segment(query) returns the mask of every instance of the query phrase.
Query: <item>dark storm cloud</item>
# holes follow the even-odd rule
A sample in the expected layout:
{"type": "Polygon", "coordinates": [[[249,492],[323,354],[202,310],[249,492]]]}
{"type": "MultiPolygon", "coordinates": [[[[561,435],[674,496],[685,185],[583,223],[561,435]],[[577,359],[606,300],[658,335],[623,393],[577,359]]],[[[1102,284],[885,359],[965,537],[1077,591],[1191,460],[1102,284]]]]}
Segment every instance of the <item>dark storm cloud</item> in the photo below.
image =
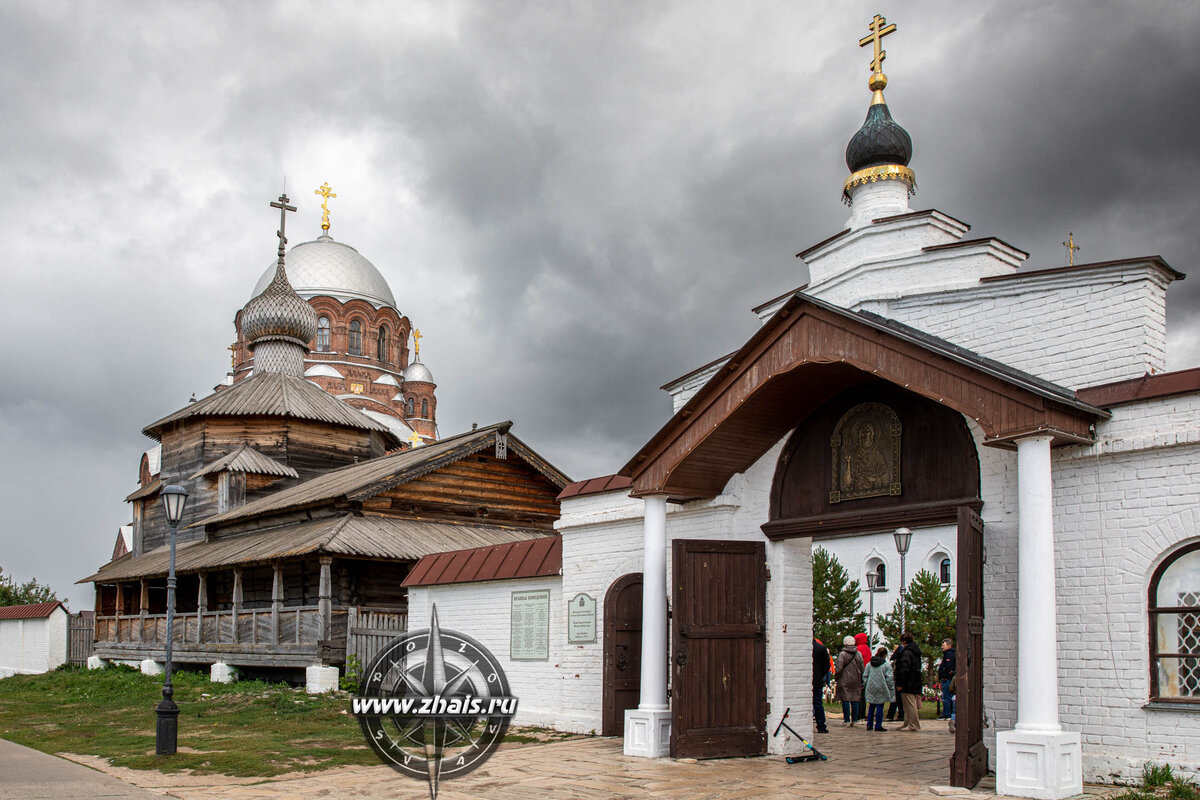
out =
{"type": "MultiPolygon", "coordinates": [[[[919,208],[936,207],[1030,252],[1033,268],[1063,263],[1062,239],[1073,230],[1088,261],[1161,252],[1180,271],[1193,271],[1197,108],[1190,100],[1200,69],[1191,53],[1200,32],[1200,9],[1191,4],[997,2],[921,3],[888,10],[853,2],[820,12],[796,3],[482,3],[333,6],[326,4],[9,4],[0,10],[0,166],[10,183],[0,202],[5,223],[4,314],[10,341],[0,352],[0,497],[11,511],[0,536],[0,565],[21,577],[36,574],[62,591],[108,556],[144,448],[140,427],[210,390],[227,368],[233,316],[273,257],[277,219],[267,205],[285,177],[300,212],[287,224],[293,243],[312,238],[320,217],[312,189],[327,179],[335,188],[333,235],[354,245],[383,271],[405,313],[427,334],[421,353],[438,379],[442,433],[511,417],[519,435],[575,478],[609,472],[622,464],[669,415],[670,402],[657,386],[735,348],[758,326],[748,308],[803,283],[807,272],[793,254],[841,229],[848,212],[839,202],[845,143],[866,114],[866,53],[855,46],[873,12],[883,10],[901,29],[888,43],[889,103],[914,138],[919,208]],[[50,496],[65,480],[80,487],[77,505],[50,496]]],[[[1171,368],[1200,363],[1196,277],[1171,288],[1171,368]]]]}

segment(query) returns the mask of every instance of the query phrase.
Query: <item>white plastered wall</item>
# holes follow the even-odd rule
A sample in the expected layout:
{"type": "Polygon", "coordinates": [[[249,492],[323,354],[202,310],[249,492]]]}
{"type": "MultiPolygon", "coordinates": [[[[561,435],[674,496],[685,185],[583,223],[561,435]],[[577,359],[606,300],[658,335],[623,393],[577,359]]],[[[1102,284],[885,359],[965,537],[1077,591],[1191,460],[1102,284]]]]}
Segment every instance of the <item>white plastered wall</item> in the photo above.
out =
{"type": "Polygon", "coordinates": [[[56,668],[67,661],[67,613],[60,607],[53,611],[48,618],[0,620],[0,677],[15,674],[29,674],[42,673],[56,668]]]}
{"type": "Polygon", "coordinates": [[[519,725],[536,725],[569,730],[577,730],[565,724],[562,686],[567,680],[562,658],[566,637],[561,576],[410,588],[409,611],[410,629],[428,628],[432,603],[437,605],[439,626],[470,636],[484,646],[499,660],[509,682],[512,695],[518,697],[518,711],[512,722],[519,725]],[[550,590],[549,657],[545,660],[515,660],[511,658],[511,600],[513,592],[550,590]]]}

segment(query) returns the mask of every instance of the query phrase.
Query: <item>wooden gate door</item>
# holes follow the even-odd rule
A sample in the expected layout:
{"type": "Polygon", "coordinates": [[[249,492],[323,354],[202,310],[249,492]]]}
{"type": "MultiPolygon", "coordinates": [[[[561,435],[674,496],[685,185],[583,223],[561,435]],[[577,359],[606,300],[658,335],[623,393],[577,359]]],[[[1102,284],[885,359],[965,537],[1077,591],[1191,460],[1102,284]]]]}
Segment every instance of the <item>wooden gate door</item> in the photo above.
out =
{"type": "Polygon", "coordinates": [[[951,785],[972,788],[987,774],[988,752],[983,742],[983,635],[984,613],[983,578],[984,555],[983,522],[976,512],[965,506],[958,509],[957,661],[955,714],[956,718],[955,751],[950,763],[951,785]]]}
{"type": "Polygon", "coordinates": [[[762,755],[766,752],[765,584],[767,577],[764,542],[674,540],[673,545],[672,703],[671,757],[722,757],[762,755]]]}
{"type": "Polygon", "coordinates": [[[621,577],[614,582],[606,594],[604,602],[604,658],[602,736],[623,736],[625,710],[638,707],[640,698],[640,675],[643,583],[642,573],[632,573],[621,577]]]}

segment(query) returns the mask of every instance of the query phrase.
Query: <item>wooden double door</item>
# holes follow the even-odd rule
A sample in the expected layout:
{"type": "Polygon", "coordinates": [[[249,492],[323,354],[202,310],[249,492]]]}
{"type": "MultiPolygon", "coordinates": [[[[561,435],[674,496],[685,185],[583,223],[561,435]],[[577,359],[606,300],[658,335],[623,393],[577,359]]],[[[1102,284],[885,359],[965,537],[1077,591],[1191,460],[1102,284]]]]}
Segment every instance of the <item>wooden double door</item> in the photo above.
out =
{"type": "Polygon", "coordinates": [[[955,713],[956,718],[955,751],[950,761],[951,785],[972,788],[988,773],[988,751],[983,742],[983,643],[984,609],[983,578],[984,554],[983,521],[973,509],[964,506],[958,509],[958,529],[957,542],[958,558],[957,625],[956,638],[957,649],[955,713]]]}
{"type": "Polygon", "coordinates": [[[672,559],[671,756],[700,758],[762,755],[766,752],[766,668],[765,649],[766,615],[765,588],[767,576],[764,542],[674,540],[672,559]]]}

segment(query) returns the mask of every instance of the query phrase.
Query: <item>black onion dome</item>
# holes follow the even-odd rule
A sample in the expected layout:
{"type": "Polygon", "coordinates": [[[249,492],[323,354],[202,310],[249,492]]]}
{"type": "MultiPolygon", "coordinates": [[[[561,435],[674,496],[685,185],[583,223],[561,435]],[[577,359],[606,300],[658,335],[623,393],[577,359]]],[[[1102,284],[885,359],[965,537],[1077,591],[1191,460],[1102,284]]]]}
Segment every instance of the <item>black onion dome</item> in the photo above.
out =
{"type": "Polygon", "coordinates": [[[912,140],[907,131],[892,119],[886,103],[877,103],[870,106],[864,123],[851,139],[846,150],[846,163],[852,173],[871,167],[883,165],[894,165],[907,166],[912,156],[912,140]]]}

